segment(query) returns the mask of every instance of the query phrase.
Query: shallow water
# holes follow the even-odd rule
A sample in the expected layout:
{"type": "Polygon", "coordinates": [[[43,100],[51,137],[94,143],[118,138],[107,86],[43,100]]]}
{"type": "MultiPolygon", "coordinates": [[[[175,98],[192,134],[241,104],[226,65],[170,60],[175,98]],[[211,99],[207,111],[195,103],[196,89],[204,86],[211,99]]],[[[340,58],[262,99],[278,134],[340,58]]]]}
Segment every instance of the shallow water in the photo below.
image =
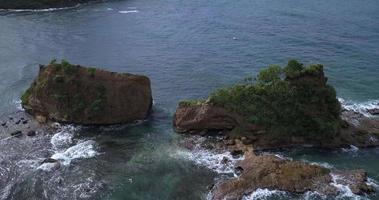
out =
{"type": "MultiPolygon", "coordinates": [[[[208,192],[207,187],[221,176],[213,169],[201,161],[209,152],[195,152],[194,157],[179,144],[182,138],[171,130],[171,118],[178,100],[182,99],[206,97],[209,92],[219,87],[231,84],[245,77],[254,75],[259,69],[271,64],[284,64],[290,58],[297,58],[306,63],[318,62],[324,64],[331,84],[336,87],[339,96],[351,107],[358,110],[379,100],[379,11],[379,2],[372,0],[363,1],[356,0],[308,1],[290,0],[278,1],[268,0],[214,1],[196,0],[192,1],[168,0],[147,1],[128,0],[86,5],[77,8],[50,12],[17,12],[0,14],[0,113],[9,113],[17,111],[19,95],[30,84],[38,69],[38,64],[48,62],[53,58],[64,58],[73,63],[104,68],[112,71],[144,74],[151,77],[155,104],[153,116],[146,122],[134,126],[103,128],[82,128],[73,132],[71,142],[66,146],[57,148],[51,140],[51,135],[30,139],[24,138],[1,141],[0,154],[0,181],[1,199],[125,199],[205,199],[208,192]],[[55,154],[61,158],[61,167],[56,170],[41,170],[39,163],[42,159],[55,154]]],[[[365,168],[373,179],[379,180],[378,149],[368,149],[355,152],[320,152],[312,150],[305,151],[282,152],[296,159],[303,159],[313,162],[326,163],[338,169],[365,168]]],[[[273,192],[263,190],[251,195],[261,195],[273,192]]],[[[273,199],[281,197],[269,195],[273,199]]],[[[370,199],[379,199],[374,195],[370,199]]]]}

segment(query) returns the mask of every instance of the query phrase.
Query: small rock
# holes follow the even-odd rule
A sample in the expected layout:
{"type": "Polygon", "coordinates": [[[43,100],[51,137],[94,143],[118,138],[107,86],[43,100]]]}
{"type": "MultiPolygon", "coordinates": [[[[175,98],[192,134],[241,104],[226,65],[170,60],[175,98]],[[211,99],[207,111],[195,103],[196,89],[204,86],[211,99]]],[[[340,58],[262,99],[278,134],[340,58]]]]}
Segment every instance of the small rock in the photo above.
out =
{"type": "Polygon", "coordinates": [[[0,126],[4,126],[2,127],[6,126],[6,122],[4,122],[0,124],[2,125],[0,126]]]}
{"type": "Polygon", "coordinates": [[[29,122],[26,120],[25,120],[21,123],[26,124],[29,122]]]}
{"type": "Polygon", "coordinates": [[[367,113],[368,112],[372,115],[379,115],[379,108],[375,108],[373,109],[367,109],[367,113]]]}
{"type": "Polygon", "coordinates": [[[17,130],[17,131],[12,132],[11,135],[11,136],[18,137],[22,136],[22,131],[17,130]]]}
{"type": "Polygon", "coordinates": [[[15,122],[16,125],[20,124],[21,120],[19,120],[15,122]]]}
{"type": "Polygon", "coordinates": [[[235,172],[238,176],[242,174],[244,170],[241,166],[237,166],[236,168],[235,166],[235,172]]]}
{"type": "Polygon", "coordinates": [[[241,156],[243,153],[243,151],[241,150],[232,150],[231,153],[232,156],[235,157],[241,156]]]}
{"type": "Polygon", "coordinates": [[[9,117],[9,120],[13,120],[13,117],[9,117]]]}
{"type": "Polygon", "coordinates": [[[31,132],[30,130],[27,134],[27,136],[32,137],[30,136],[35,136],[36,134],[36,132],[31,130],[31,132]]]}
{"type": "Polygon", "coordinates": [[[19,119],[24,120],[24,117],[22,117],[19,119]]]}
{"type": "Polygon", "coordinates": [[[43,160],[41,164],[48,163],[54,163],[59,162],[55,159],[51,158],[45,158],[47,159],[43,160]]]}
{"type": "Polygon", "coordinates": [[[226,164],[230,162],[230,161],[227,157],[223,157],[223,158],[221,162],[222,164],[226,164]]]}

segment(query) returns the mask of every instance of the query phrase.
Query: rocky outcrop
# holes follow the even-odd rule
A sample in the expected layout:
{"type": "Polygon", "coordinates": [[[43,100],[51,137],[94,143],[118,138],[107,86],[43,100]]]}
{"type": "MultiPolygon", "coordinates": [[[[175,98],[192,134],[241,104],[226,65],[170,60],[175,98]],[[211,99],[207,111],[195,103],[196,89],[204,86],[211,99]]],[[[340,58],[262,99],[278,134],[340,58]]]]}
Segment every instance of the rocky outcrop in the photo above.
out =
{"type": "Polygon", "coordinates": [[[136,120],[143,120],[149,115],[152,104],[152,97],[149,77],[124,73],[115,73],[93,68],[88,68],[76,65],[72,65],[63,60],[62,63],[58,64],[54,62],[46,66],[41,65],[38,76],[22,97],[22,106],[27,112],[33,115],[41,122],[49,120],[68,123],[87,124],[102,125],[124,123],[132,122],[136,120]]]}
{"type": "Polygon", "coordinates": [[[295,193],[304,193],[308,191],[315,191],[321,194],[332,196],[337,195],[338,190],[333,184],[343,184],[349,186],[354,193],[359,194],[368,193],[373,191],[372,187],[366,184],[367,177],[365,172],[361,170],[337,172],[332,175],[330,170],[326,168],[297,161],[292,161],[277,157],[273,155],[255,155],[250,151],[245,154],[245,159],[237,163],[236,167],[242,172],[240,176],[236,178],[222,182],[214,187],[212,190],[212,195],[214,200],[228,199],[242,199],[243,196],[252,192],[259,188],[266,188],[280,190],[295,193]]]}
{"type": "MultiPolygon", "coordinates": [[[[175,113],[173,122],[174,128],[177,132],[184,133],[191,133],[195,134],[204,133],[210,131],[218,131],[231,130],[239,126],[249,126],[243,119],[243,118],[234,113],[230,112],[225,109],[221,107],[213,106],[206,104],[200,104],[198,105],[179,105],[175,113]]],[[[249,128],[255,131],[256,127],[251,124],[249,128]]]]}
{"type": "Polygon", "coordinates": [[[71,7],[75,6],[79,4],[86,3],[92,1],[97,1],[95,0],[0,0],[0,9],[39,9],[56,8],[71,7]]]}
{"type": "Polygon", "coordinates": [[[340,114],[343,121],[339,134],[332,138],[316,139],[310,139],[299,136],[293,136],[279,139],[271,137],[266,131],[255,125],[247,122],[240,116],[221,107],[210,105],[205,103],[194,105],[179,105],[174,116],[174,128],[178,133],[202,134],[215,130],[220,132],[229,139],[229,143],[234,141],[234,139],[240,139],[246,144],[252,144],[256,150],[302,146],[330,148],[335,148],[348,147],[350,144],[358,147],[366,147],[379,146],[379,119],[375,118],[369,118],[359,113],[352,111],[344,111],[340,114]]]}

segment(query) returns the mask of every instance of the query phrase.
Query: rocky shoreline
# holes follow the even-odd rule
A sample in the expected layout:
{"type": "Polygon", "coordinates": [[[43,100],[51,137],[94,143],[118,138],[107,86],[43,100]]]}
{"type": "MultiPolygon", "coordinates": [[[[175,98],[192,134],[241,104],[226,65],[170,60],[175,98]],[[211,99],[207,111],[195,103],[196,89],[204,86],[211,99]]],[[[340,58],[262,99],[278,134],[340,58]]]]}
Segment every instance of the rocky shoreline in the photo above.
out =
{"type": "Polygon", "coordinates": [[[34,10],[49,9],[53,9],[64,8],[73,7],[84,3],[93,2],[98,2],[101,0],[0,0],[0,10],[34,10]]]}

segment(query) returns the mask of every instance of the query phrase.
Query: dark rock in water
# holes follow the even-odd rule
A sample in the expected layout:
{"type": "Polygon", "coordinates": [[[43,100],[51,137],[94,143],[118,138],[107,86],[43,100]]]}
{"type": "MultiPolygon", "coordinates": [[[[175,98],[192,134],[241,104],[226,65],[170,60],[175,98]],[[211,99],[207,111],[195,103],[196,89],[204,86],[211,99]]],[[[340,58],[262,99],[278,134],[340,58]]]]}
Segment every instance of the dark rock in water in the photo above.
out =
{"type": "Polygon", "coordinates": [[[376,108],[372,109],[367,109],[368,112],[372,115],[379,115],[379,108],[376,108]]]}
{"type": "Polygon", "coordinates": [[[226,164],[230,162],[230,161],[227,157],[223,157],[223,158],[221,162],[222,164],[226,164]]]}
{"type": "Polygon", "coordinates": [[[0,9],[43,9],[54,8],[71,7],[75,6],[79,4],[89,2],[95,0],[0,0],[0,9]]]}
{"type": "Polygon", "coordinates": [[[9,117],[9,121],[10,119],[12,122],[13,118],[14,117],[9,117]]]}
{"type": "Polygon", "coordinates": [[[5,122],[1,123],[1,126],[6,126],[6,124],[8,123],[5,122]]]}
{"type": "Polygon", "coordinates": [[[336,183],[346,185],[352,189],[353,193],[358,194],[372,192],[371,187],[366,184],[367,177],[364,171],[344,171],[336,174],[340,179],[333,180],[332,176],[330,174],[330,170],[320,166],[312,165],[303,162],[286,160],[277,157],[273,155],[262,155],[258,156],[251,152],[247,152],[245,155],[245,160],[238,162],[235,168],[236,172],[240,174],[238,178],[227,180],[216,185],[211,192],[214,200],[229,199],[242,199],[243,196],[259,188],[267,188],[274,189],[296,193],[304,193],[310,191],[315,191],[321,194],[337,196],[338,192],[337,188],[332,185],[332,181],[336,181],[336,183]]]}
{"type": "Polygon", "coordinates": [[[36,135],[36,132],[32,130],[27,132],[27,136],[31,137],[36,135]]]}
{"type": "Polygon", "coordinates": [[[25,120],[21,123],[26,124],[29,122],[26,120],[25,120]]]}
{"type": "Polygon", "coordinates": [[[22,135],[22,131],[17,130],[17,131],[12,132],[11,135],[12,136],[17,137],[21,137],[22,135]]]}
{"type": "Polygon", "coordinates": [[[238,157],[242,155],[243,155],[244,152],[243,151],[238,149],[239,150],[235,150],[231,151],[231,155],[234,157],[238,157]]]}
{"type": "Polygon", "coordinates": [[[19,120],[15,122],[16,125],[20,124],[21,121],[19,120]]]}
{"type": "Polygon", "coordinates": [[[152,97],[149,77],[124,73],[115,73],[93,68],[88,68],[77,65],[71,65],[66,60],[59,64],[52,60],[51,64],[44,66],[40,66],[39,74],[30,87],[21,98],[23,106],[27,112],[35,116],[37,120],[43,122],[47,119],[60,122],[90,125],[103,125],[129,123],[139,120],[146,119],[150,113],[152,104],[152,97]]]}
{"type": "Polygon", "coordinates": [[[58,160],[51,158],[45,158],[47,159],[43,160],[41,164],[48,163],[54,163],[58,162],[58,160]]]}

